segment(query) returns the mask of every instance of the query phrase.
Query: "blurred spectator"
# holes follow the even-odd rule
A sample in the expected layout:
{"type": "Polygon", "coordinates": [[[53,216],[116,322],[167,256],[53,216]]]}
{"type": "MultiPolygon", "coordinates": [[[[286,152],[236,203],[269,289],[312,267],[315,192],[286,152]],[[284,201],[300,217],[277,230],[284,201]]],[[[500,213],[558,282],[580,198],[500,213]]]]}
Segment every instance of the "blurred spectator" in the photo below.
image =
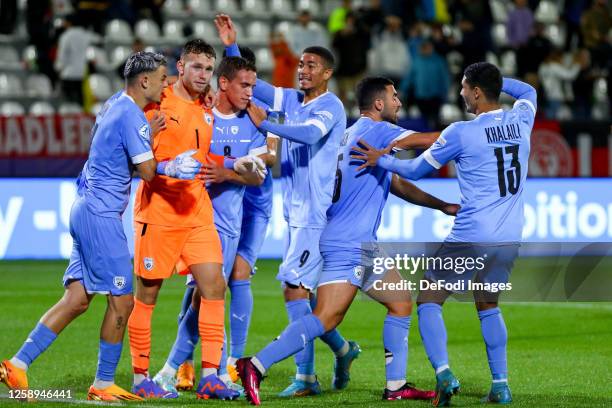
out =
{"type": "Polygon", "coordinates": [[[356,84],[363,76],[367,67],[367,56],[368,46],[370,41],[368,32],[358,24],[354,13],[350,12],[346,15],[346,19],[344,28],[335,34],[332,43],[335,53],[338,58],[335,74],[338,81],[339,96],[349,111],[353,101],[348,101],[348,96],[353,90],[356,84]]]}
{"type": "Polygon", "coordinates": [[[527,0],[514,0],[515,8],[508,15],[508,19],[506,24],[506,28],[509,44],[512,48],[517,49],[526,44],[532,31],[534,20],[533,12],[527,6],[527,0]]]}
{"type": "Polygon", "coordinates": [[[356,12],[357,18],[365,28],[369,31],[371,35],[376,34],[383,30],[385,23],[385,15],[381,6],[381,0],[370,0],[369,5],[360,7],[356,12]]]}
{"type": "Polygon", "coordinates": [[[439,112],[441,106],[447,98],[450,80],[446,60],[437,54],[434,50],[433,45],[429,40],[424,40],[421,45],[419,53],[414,58],[408,75],[404,77],[400,86],[400,92],[409,99],[414,99],[421,113],[426,120],[430,129],[437,129],[439,112]]]}
{"type": "Polygon", "coordinates": [[[86,28],[93,28],[93,30],[99,34],[103,34],[104,27],[107,20],[107,12],[111,4],[111,0],[75,0],[73,1],[75,13],[80,25],[86,28]]]}
{"type": "Polygon", "coordinates": [[[610,47],[607,41],[607,37],[608,33],[612,27],[612,17],[607,6],[607,0],[594,0],[592,6],[583,15],[581,19],[581,29],[585,47],[591,52],[593,65],[600,67],[605,67],[610,57],[610,47]]]}
{"type": "Polygon", "coordinates": [[[51,56],[55,41],[52,27],[53,17],[53,10],[51,0],[28,0],[26,8],[26,26],[29,37],[29,42],[36,48],[36,64],[38,71],[48,76],[54,85],[57,79],[57,75],[53,67],[53,62],[51,56]]]}
{"type": "Polygon", "coordinates": [[[577,51],[576,59],[581,69],[572,84],[572,88],[574,99],[572,106],[573,115],[574,119],[579,119],[586,120],[591,118],[591,111],[594,89],[594,83],[598,76],[596,70],[591,66],[590,55],[589,51],[586,49],[581,49],[577,51]]]}
{"type": "Polygon", "coordinates": [[[583,45],[583,42],[580,30],[580,22],[582,14],[589,4],[589,0],[565,0],[562,18],[565,23],[566,28],[565,47],[565,51],[569,51],[572,47],[573,38],[577,37],[576,45],[580,47],[583,45]]]}
{"type": "MultiPolygon", "coordinates": [[[[146,50],[145,49],[145,45],[143,41],[139,38],[137,36],[133,41],[131,49],[133,54],[134,53],[146,50]]],[[[127,62],[123,62],[117,69],[116,72],[120,78],[124,79],[124,71],[126,63],[127,62]]]]}
{"type": "Polygon", "coordinates": [[[487,52],[492,50],[492,42],[491,31],[493,20],[492,14],[488,0],[458,0],[451,9],[455,21],[462,33],[462,40],[459,49],[463,56],[463,68],[475,62],[484,61],[486,56],[487,52]]]}
{"type": "Polygon", "coordinates": [[[10,34],[14,31],[17,20],[17,0],[0,0],[0,34],[10,34]]]}
{"type": "Polygon", "coordinates": [[[396,16],[387,16],[385,29],[379,34],[375,36],[372,42],[372,47],[369,53],[369,64],[370,72],[376,75],[384,76],[392,80],[396,83],[400,82],[402,77],[408,72],[410,61],[406,44],[406,40],[402,31],[402,22],[400,18],[396,16]]]}
{"type": "Polygon", "coordinates": [[[392,0],[381,0],[381,5],[384,15],[392,15],[397,16],[401,18],[404,26],[409,26],[417,21],[417,9],[419,6],[420,1],[392,0]]]}
{"type": "Polygon", "coordinates": [[[566,99],[563,88],[565,81],[573,81],[577,76],[580,70],[580,65],[573,61],[570,66],[566,66],[562,61],[563,55],[560,49],[554,49],[548,56],[539,69],[538,74],[544,90],[546,103],[545,104],[545,114],[548,119],[556,119],[558,110],[561,105],[566,99]]]}
{"type": "Polygon", "coordinates": [[[138,17],[138,19],[146,18],[150,18],[158,25],[160,30],[162,30],[164,21],[163,17],[162,8],[166,0],[131,0],[133,9],[135,10],[138,17]]]}
{"type": "Polygon", "coordinates": [[[69,101],[83,104],[83,82],[86,72],[87,62],[86,51],[88,47],[93,39],[92,33],[88,32],[81,26],[77,16],[73,13],[65,18],[65,31],[60,35],[57,54],[54,66],[61,81],[61,89],[64,98],[69,101]]]}
{"type": "Polygon", "coordinates": [[[455,48],[456,44],[454,38],[450,35],[445,33],[441,24],[434,24],[431,28],[431,40],[433,44],[435,52],[441,56],[445,58],[447,54],[455,48]]]}
{"type": "Polygon", "coordinates": [[[329,41],[328,36],[324,29],[319,24],[312,22],[312,18],[310,12],[306,10],[302,10],[298,15],[297,24],[290,27],[287,39],[290,49],[296,57],[301,55],[304,49],[310,46],[320,46],[329,47],[329,41]]]}
{"type": "Polygon", "coordinates": [[[529,39],[526,45],[518,50],[516,55],[517,59],[517,73],[519,77],[524,77],[528,73],[537,73],[541,64],[551,51],[553,46],[552,43],[545,34],[545,25],[537,21],[534,26],[534,33],[529,39]]]}
{"type": "Polygon", "coordinates": [[[296,71],[299,60],[293,53],[290,48],[282,33],[278,32],[271,34],[270,41],[270,46],[274,60],[274,67],[272,73],[272,83],[274,86],[286,88],[295,88],[295,83],[296,71]]]}
{"type": "Polygon", "coordinates": [[[344,28],[346,24],[346,18],[348,13],[352,11],[352,0],[343,0],[341,6],[333,10],[330,15],[328,21],[328,31],[332,36],[336,33],[344,28]]]}

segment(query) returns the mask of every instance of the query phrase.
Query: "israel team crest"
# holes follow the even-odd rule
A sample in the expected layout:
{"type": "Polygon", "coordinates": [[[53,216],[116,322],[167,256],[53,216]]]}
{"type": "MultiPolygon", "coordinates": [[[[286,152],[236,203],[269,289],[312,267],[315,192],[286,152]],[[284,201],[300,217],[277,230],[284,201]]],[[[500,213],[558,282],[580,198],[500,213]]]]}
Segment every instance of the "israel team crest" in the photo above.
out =
{"type": "Polygon", "coordinates": [[[154,261],[153,258],[149,257],[145,257],[144,260],[143,259],[145,269],[149,271],[153,269],[154,265],[154,261]]]}
{"type": "Polygon", "coordinates": [[[231,126],[230,130],[233,135],[236,135],[238,133],[239,129],[239,127],[237,126],[231,126]]]}
{"type": "Polygon", "coordinates": [[[113,283],[115,287],[119,289],[123,289],[124,288],[126,284],[126,280],[125,277],[121,276],[115,276],[113,280],[113,283]]]}
{"type": "Polygon", "coordinates": [[[213,118],[209,113],[205,112],[204,114],[204,118],[205,122],[209,125],[211,125],[213,121],[213,118]]]}
{"type": "Polygon", "coordinates": [[[354,267],[354,275],[356,279],[361,279],[363,274],[363,268],[361,265],[354,267]]]}

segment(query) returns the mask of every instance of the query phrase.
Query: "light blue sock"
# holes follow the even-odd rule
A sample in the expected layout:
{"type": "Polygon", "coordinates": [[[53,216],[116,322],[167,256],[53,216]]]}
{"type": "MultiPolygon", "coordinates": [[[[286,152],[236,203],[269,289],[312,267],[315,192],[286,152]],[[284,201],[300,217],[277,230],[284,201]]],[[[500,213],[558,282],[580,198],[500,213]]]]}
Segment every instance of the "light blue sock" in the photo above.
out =
{"type": "Polygon", "coordinates": [[[406,375],[408,352],[408,337],[411,320],[411,316],[407,316],[399,317],[387,315],[384,321],[383,332],[383,341],[385,352],[385,363],[386,381],[406,380],[406,375]]]}
{"type": "MultiPolygon", "coordinates": [[[[338,352],[345,345],[346,341],[339,332],[336,328],[335,328],[327,332],[321,336],[320,335],[320,339],[329,346],[334,353],[338,352]]],[[[312,293],[310,299],[310,305],[312,310],[315,310],[317,299],[316,294],[312,293]]]]}
{"type": "MultiPolygon", "coordinates": [[[[297,368],[297,375],[314,375],[314,343],[310,340],[303,348],[303,350],[295,354],[295,361],[297,368]]],[[[312,313],[308,299],[297,299],[299,300],[290,301],[285,303],[290,323],[292,323],[307,315],[312,313]]]]}
{"type": "Polygon", "coordinates": [[[178,328],[177,336],[167,361],[168,364],[176,370],[181,364],[187,360],[193,360],[193,354],[197,343],[199,339],[198,322],[198,312],[190,305],[178,328]]]}
{"type": "Polygon", "coordinates": [[[188,310],[192,303],[193,291],[194,293],[195,288],[191,286],[187,286],[182,300],[180,314],[179,312],[178,319],[178,323],[180,326],[180,323],[186,314],[188,310]]]}
{"type": "Polygon", "coordinates": [[[29,335],[27,339],[15,356],[17,358],[29,366],[32,362],[50,346],[57,337],[57,334],[43,324],[39,322],[29,335]]]}
{"type": "Polygon", "coordinates": [[[253,298],[250,279],[246,280],[230,281],[229,286],[231,292],[230,315],[230,324],[231,356],[237,359],[243,356],[247,340],[248,332],[253,309],[253,298]]]}
{"type": "Polygon", "coordinates": [[[419,328],[420,334],[428,357],[435,371],[442,366],[448,365],[447,340],[447,335],[442,314],[442,310],[441,306],[435,303],[425,303],[418,306],[419,328]]]}
{"type": "Polygon", "coordinates": [[[500,308],[495,308],[477,312],[481,323],[481,332],[486,345],[489,366],[492,375],[493,381],[500,382],[507,379],[507,356],[506,352],[507,340],[507,331],[500,308]]]}
{"type": "Polygon", "coordinates": [[[312,343],[314,339],[320,336],[325,332],[322,324],[318,317],[312,314],[309,314],[290,323],[277,339],[270,343],[255,356],[262,363],[263,367],[267,370],[275,363],[280,361],[304,349],[305,346],[312,343]]]}
{"type": "Polygon", "coordinates": [[[113,382],[117,366],[119,362],[122,350],[123,343],[121,342],[113,344],[105,342],[104,340],[100,339],[99,348],[98,363],[96,375],[96,380],[109,381],[113,382]]]}

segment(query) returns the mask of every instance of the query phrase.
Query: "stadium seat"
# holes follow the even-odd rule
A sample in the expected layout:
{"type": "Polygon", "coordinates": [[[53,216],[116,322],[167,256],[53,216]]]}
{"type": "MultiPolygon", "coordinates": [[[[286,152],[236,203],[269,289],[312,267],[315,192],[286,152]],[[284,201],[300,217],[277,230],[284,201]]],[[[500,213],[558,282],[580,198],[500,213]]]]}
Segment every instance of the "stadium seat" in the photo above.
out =
{"type": "Polygon", "coordinates": [[[83,108],[79,104],[72,102],[65,102],[61,104],[60,105],[58,111],[59,115],[74,114],[78,114],[83,112],[83,108]]]}
{"type": "Polygon", "coordinates": [[[456,51],[452,51],[447,54],[447,60],[450,72],[454,75],[458,74],[460,73],[463,62],[463,58],[462,54],[456,51]]]}
{"type": "Polygon", "coordinates": [[[25,62],[28,67],[32,67],[36,64],[37,56],[37,51],[35,46],[33,45],[29,45],[24,48],[24,49],[22,53],[22,61],[25,62]]]}
{"type": "Polygon", "coordinates": [[[514,51],[510,50],[502,54],[500,61],[500,67],[503,75],[510,76],[514,76],[516,73],[516,55],[514,51]]]}
{"type": "Polygon", "coordinates": [[[105,50],[99,47],[93,46],[89,46],[86,52],[87,60],[95,65],[97,69],[103,70],[108,70],[110,67],[109,61],[105,50]]]}
{"type": "Polygon", "coordinates": [[[202,38],[206,40],[211,43],[218,43],[218,38],[216,30],[212,22],[206,21],[201,20],[194,23],[193,27],[194,33],[195,38],[202,38]]]}
{"type": "Polygon", "coordinates": [[[288,38],[288,35],[291,29],[292,22],[286,21],[281,21],[274,27],[274,31],[277,32],[281,33],[286,37],[284,38],[288,38]]]}
{"type": "Polygon", "coordinates": [[[21,65],[19,57],[17,50],[13,47],[9,45],[0,45],[0,68],[7,69],[18,69],[21,65]]]}
{"type": "Polygon", "coordinates": [[[256,16],[262,18],[268,17],[270,13],[266,4],[265,0],[243,0],[243,11],[247,14],[251,16],[256,16]]]}
{"type": "Polygon", "coordinates": [[[148,19],[138,20],[134,28],[135,36],[142,39],[146,39],[149,43],[158,41],[160,38],[160,33],[159,28],[156,23],[152,20],[148,19]]]}
{"type": "Polygon", "coordinates": [[[320,7],[319,3],[315,0],[297,0],[296,10],[300,11],[301,10],[308,10],[313,17],[321,17],[320,14],[320,7]]]}
{"type": "Polygon", "coordinates": [[[108,78],[102,75],[98,74],[91,74],[88,79],[89,86],[92,93],[98,101],[104,101],[113,94],[113,90],[110,82],[108,78]]]}
{"type": "Polygon", "coordinates": [[[408,117],[412,119],[416,119],[421,118],[422,114],[420,110],[417,105],[412,105],[408,110],[408,117]]]}
{"type": "Polygon", "coordinates": [[[562,104],[558,110],[557,112],[556,119],[559,120],[571,120],[572,118],[572,111],[568,105],[564,104],[562,104]]]}
{"type": "Polygon", "coordinates": [[[102,102],[98,102],[94,104],[91,109],[91,114],[94,114],[92,115],[97,116],[101,110],[104,105],[104,103],[102,102]]]}
{"type": "Polygon", "coordinates": [[[594,86],[594,97],[597,102],[604,102],[608,99],[607,95],[608,95],[607,83],[605,78],[600,78],[595,81],[594,86]]]}
{"type": "Polygon", "coordinates": [[[166,0],[163,5],[162,9],[165,15],[172,18],[177,17],[185,17],[186,13],[183,2],[182,0],[166,0]]]}
{"type": "Polygon", "coordinates": [[[539,4],[536,10],[535,15],[535,20],[545,23],[555,23],[559,21],[559,11],[558,6],[555,2],[547,0],[542,0],[539,4]]]}
{"type": "Polygon", "coordinates": [[[564,45],[565,33],[565,27],[560,24],[548,24],[545,29],[546,35],[550,40],[556,47],[561,47],[564,45]]]}
{"type": "Polygon", "coordinates": [[[4,73],[0,73],[0,96],[23,96],[23,91],[20,79],[16,75],[12,74],[4,73]]]}
{"type": "Polygon", "coordinates": [[[31,115],[40,116],[44,116],[51,115],[55,114],[55,110],[53,106],[49,103],[44,101],[37,101],[30,106],[29,113],[31,115]]]}
{"type": "Polygon", "coordinates": [[[177,20],[171,20],[164,23],[163,30],[164,37],[167,41],[178,44],[184,42],[183,27],[183,23],[177,20]]]}
{"type": "Polygon", "coordinates": [[[274,59],[269,48],[267,47],[263,47],[256,50],[255,52],[257,63],[257,67],[259,71],[266,72],[270,72],[274,67],[274,59]]]}
{"type": "Polygon", "coordinates": [[[0,115],[5,116],[19,116],[25,114],[25,110],[22,104],[18,102],[10,101],[6,101],[0,105],[0,115]]]}
{"type": "Polygon", "coordinates": [[[499,62],[498,58],[496,54],[490,51],[486,53],[486,58],[485,56],[486,61],[497,66],[499,66],[499,62]]]}
{"type": "Polygon", "coordinates": [[[27,96],[33,97],[48,98],[52,96],[53,92],[53,88],[50,79],[46,75],[42,74],[32,74],[25,80],[25,85],[27,96]]]}
{"type": "Polygon", "coordinates": [[[133,42],[132,32],[127,22],[118,19],[114,19],[107,23],[105,30],[105,36],[108,41],[125,44],[133,42]]]}
{"type": "Polygon", "coordinates": [[[595,103],[592,109],[592,118],[596,120],[608,120],[609,118],[609,107],[604,103],[595,103]]]}
{"type": "Polygon", "coordinates": [[[493,37],[494,42],[497,47],[505,47],[507,44],[507,35],[506,28],[505,24],[499,23],[494,25],[492,29],[493,31],[492,35],[493,37]]]}
{"type": "Polygon", "coordinates": [[[293,17],[295,12],[292,2],[289,0],[270,0],[270,13],[276,16],[287,17],[293,17]]]}
{"type": "Polygon", "coordinates": [[[216,10],[212,6],[212,0],[188,0],[188,9],[192,12],[194,16],[199,17],[206,17],[213,16],[216,10]]]}
{"type": "Polygon", "coordinates": [[[236,0],[216,0],[215,9],[218,13],[219,12],[225,13],[231,15],[235,15],[240,14],[240,10],[239,8],[236,0]]]}
{"type": "MultiPolygon", "coordinates": [[[[322,3],[324,4],[323,11],[323,12],[325,16],[329,16],[332,12],[334,10],[342,6],[342,0],[326,0],[322,3]]],[[[355,7],[355,5],[352,6],[355,7]]]]}
{"type": "Polygon", "coordinates": [[[505,23],[508,18],[508,12],[507,3],[502,0],[491,0],[490,5],[493,16],[494,22],[499,23],[505,23]]]}
{"type": "Polygon", "coordinates": [[[456,105],[447,103],[442,106],[439,117],[441,122],[444,124],[449,124],[463,119],[463,115],[460,109],[456,105]]]}
{"type": "Polygon", "coordinates": [[[132,52],[130,48],[126,46],[116,46],[111,53],[111,65],[114,69],[118,67],[124,63],[132,52]]]}
{"type": "Polygon", "coordinates": [[[270,30],[269,24],[258,21],[254,21],[249,23],[246,30],[246,38],[251,42],[259,44],[267,44],[269,40],[270,30]]]}

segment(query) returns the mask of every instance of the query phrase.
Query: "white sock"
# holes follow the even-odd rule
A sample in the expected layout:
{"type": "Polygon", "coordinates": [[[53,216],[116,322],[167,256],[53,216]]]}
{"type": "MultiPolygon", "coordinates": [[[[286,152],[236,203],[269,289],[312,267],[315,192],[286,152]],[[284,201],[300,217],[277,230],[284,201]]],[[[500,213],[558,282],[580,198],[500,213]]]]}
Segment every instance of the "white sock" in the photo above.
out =
{"type": "Polygon", "coordinates": [[[16,357],[14,357],[9,360],[11,364],[20,369],[25,370],[27,371],[28,367],[28,365],[24,362],[16,357]]]}
{"type": "Polygon", "coordinates": [[[343,345],[340,349],[335,352],[335,355],[338,357],[342,357],[348,353],[349,349],[349,343],[345,340],[343,345]]]}
{"type": "Polygon", "coordinates": [[[262,376],[265,375],[266,370],[263,365],[257,358],[258,357],[252,357],[251,359],[251,363],[258,369],[262,376]]]}
{"type": "Polygon", "coordinates": [[[236,366],[236,362],[238,359],[234,357],[229,357],[227,360],[227,365],[229,365],[236,366]]]}
{"type": "Polygon", "coordinates": [[[204,378],[210,375],[217,375],[217,369],[215,368],[202,368],[201,373],[202,378],[204,378]]]}
{"type": "Polygon", "coordinates": [[[223,383],[227,384],[232,382],[230,375],[226,373],[219,376],[219,378],[223,383]]]}
{"type": "Polygon", "coordinates": [[[166,362],[164,366],[160,371],[158,374],[161,375],[166,375],[172,377],[174,377],[177,371],[176,369],[175,369],[166,362]]]}
{"type": "Polygon", "coordinates": [[[311,375],[301,374],[296,374],[296,379],[302,381],[309,383],[314,383],[316,380],[316,375],[312,374],[311,375]]]}
{"type": "Polygon", "coordinates": [[[448,364],[444,364],[446,365],[443,365],[439,367],[435,370],[435,373],[436,375],[447,369],[449,369],[449,365],[448,364]]]}
{"type": "Polygon", "coordinates": [[[114,381],[107,381],[96,378],[94,381],[93,386],[95,388],[99,390],[101,390],[109,387],[113,385],[114,383],[114,381]]]}
{"type": "Polygon", "coordinates": [[[147,377],[147,376],[143,374],[139,374],[135,373],[134,376],[134,385],[138,385],[142,383],[147,377]]]}
{"type": "Polygon", "coordinates": [[[405,379],[403,380],[395,380],[387,381],[386,384],[386,388],[390,390],[391,391],[396,391],[398,390],[406,384],[406,380],[405,379]]]}

